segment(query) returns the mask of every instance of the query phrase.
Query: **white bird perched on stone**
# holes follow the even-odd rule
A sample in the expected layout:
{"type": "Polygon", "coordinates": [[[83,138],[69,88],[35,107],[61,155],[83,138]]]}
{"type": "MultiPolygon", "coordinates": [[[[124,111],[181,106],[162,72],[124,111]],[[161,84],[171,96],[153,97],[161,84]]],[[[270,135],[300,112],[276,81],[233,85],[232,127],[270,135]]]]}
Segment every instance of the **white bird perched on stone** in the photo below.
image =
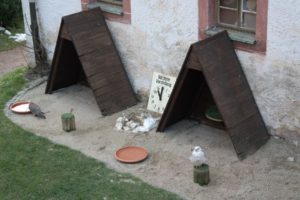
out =
{"type": "Polygon", "coordinates": [[[192,150],[192,156],[190,156],[190,160],[194,166],[199,166],[203,164],[206,164],[207,159],[206,158],[204,153],[201,147],[199,146],[195,146],[192,150]]]}

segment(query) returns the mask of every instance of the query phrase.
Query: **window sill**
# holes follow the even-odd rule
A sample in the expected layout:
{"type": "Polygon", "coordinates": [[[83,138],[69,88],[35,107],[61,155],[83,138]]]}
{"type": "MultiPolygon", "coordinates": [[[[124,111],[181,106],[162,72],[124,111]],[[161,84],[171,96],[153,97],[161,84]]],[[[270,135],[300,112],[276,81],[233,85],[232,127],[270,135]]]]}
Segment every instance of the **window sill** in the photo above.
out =
{"type": "Polygon", "coordinates": [[[228,34],[231,39],[231,40],[242,43],[247,44],[253,45],[257,43],[256,42],[255,34],[251,33],[242,32],[238,31],[225,29],[221,27],[213,27],[205,31],[207,36],[212,36],[216,34],[225,30],[227,30],[228,34]]]}
{"type": "Polygon", "coordinates": [[[114,5],[107,3],[97,2],[99,3],[91,3],[87,6],[89,10],[90,9],[91,9],[95,8],[100,7],[102,11],[113,14],[122,16],[123,14],[123,10],[121,6],[115,5],[114,5]]]}

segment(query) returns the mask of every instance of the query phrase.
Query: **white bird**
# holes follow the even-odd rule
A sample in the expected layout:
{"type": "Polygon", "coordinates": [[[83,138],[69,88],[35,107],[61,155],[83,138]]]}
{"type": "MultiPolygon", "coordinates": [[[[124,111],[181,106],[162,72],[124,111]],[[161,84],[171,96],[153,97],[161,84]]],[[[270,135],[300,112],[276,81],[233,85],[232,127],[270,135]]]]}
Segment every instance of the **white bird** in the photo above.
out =
{"type": "Polygon", "coordinates": [[[207,160],[203,151],[201,147],[199,146],[195,146],[192,150],[192,156],[190,156],[190,160],[194,166],[199,166],[206,163],[207,160]]]}

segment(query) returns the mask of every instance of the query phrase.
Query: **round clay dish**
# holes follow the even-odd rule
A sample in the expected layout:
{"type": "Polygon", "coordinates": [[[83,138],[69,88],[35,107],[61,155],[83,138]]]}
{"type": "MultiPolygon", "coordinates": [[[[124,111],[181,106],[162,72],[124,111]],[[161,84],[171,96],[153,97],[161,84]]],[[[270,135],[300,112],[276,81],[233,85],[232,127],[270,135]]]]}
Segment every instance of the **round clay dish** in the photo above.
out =
{"type": "Polygon", "coordinates": [[[126,163],[137,163],[143,161],[148,157],[148,153],[147,150],[142,147],[134,146],[129,146],[122,148],[116,151],[115,156],[116,159],[121,162],[126,163]]]}
{"type": "Polygon", "coordinates": [[[30,102],[22,101],[20,102],[16,102],[10,105],[10,107],[9,107],[12,112],[19,114],[28,114],[32,112],[29,110],[29,106],[30,102]]]}

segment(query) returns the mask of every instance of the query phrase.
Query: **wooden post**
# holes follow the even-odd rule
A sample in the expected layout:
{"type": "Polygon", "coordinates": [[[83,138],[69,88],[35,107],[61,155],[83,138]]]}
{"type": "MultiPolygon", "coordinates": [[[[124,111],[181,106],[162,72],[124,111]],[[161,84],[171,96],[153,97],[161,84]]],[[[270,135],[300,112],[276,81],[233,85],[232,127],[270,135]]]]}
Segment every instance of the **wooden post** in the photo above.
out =
{"type": "Polygon", "coordinates": [[[208,185],[208,184],[210,180],[209,173],[209,166],[207,164],[203,164],[199,166],[194,166],[194,173],[193,171],[194,179],[194,183],[197,183],[202,186],[204,185],[208,185]]]}
{"type": "Polygon", "coordinates": [[[67,132],[69,132],[75,130],[76,130],[75,123],[75,116],[71,113],[65,113],[61,115],[62,125],[63,130],[67,132]]]}

